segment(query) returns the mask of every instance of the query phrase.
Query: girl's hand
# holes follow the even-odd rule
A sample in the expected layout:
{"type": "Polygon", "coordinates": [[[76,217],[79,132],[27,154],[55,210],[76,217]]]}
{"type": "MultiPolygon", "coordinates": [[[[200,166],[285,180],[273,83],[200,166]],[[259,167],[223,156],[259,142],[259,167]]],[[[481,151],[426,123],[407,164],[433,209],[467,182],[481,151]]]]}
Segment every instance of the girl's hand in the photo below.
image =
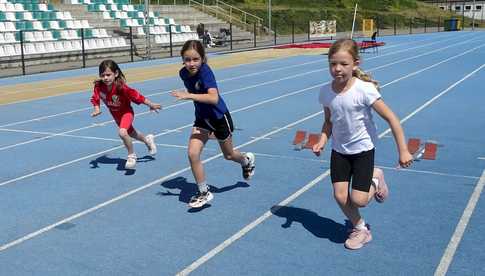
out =
{"type": "Polygon", "coordinates": [[[323,151],[324,145],[325,144],[323,144],[319,142],[320,143],[318,143],[314,145],[313,145],[312,149],[313,153],[317,156],[320,156],[322,149],[323,151]]]}
{"type": "Polygon", "coordinates": [[[157,103],[151,103],[148,105],[150,109],[150,111],[155,111],[157,113],[159,112],[157,111],[161,109],[161,105],[157,103]]]}
{"type": "Polygon", "coordinates": [[[406,150],[405,152],[401,153],[399,159],[399,163],[400,167],[405,168],[410,167],[413,161],[413,156],[406,150]]]}
{"type": "Polygon", "coordinates": [[[176,91],[172,91],[171,94],[173,96],[179,100],[186,100],[190,99],[190,93],[189,93],[185,91],[179,90],[174,90],[176,91]]]}
{"type": "Polygon", "coordinates": [[[103,112],[101,112],[99,107],[94,107],[94,110],[91,114],[92,117],[94,117],[99,115],[103,112]]]}

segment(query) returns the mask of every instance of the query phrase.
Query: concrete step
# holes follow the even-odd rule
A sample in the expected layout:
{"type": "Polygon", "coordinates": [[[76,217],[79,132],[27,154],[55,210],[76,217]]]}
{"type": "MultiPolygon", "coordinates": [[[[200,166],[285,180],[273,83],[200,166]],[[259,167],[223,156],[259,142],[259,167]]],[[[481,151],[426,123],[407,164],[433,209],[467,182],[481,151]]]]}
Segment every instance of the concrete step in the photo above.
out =
{"type": "Polygon", "coordinates": [[[83,5],[61,4],[55,4],[55,8],[61,11],[69,11],[74,19],[82,20],[83,19],[88,20],[91,27],[98,28],[114,28],[120,26],[119,20],[109,19],[104,19],[101,12],[88,12],[87,6],[83,5]]]}

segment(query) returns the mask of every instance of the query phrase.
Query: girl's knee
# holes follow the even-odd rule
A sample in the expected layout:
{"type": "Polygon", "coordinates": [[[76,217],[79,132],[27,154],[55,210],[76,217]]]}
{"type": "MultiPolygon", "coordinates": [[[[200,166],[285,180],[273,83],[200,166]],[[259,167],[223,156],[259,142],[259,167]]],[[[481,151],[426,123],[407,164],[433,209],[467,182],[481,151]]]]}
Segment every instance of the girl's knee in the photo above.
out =
{"type": "Polygon", "coordinates": [[[348,197],[348,193],[346,192],[338,192],[334,191],[334,197],[337,202],[342,205],[345,205],[347,203],[348,197]]]}
{"type": "Polygon", "coordinates": [[[358,208],[362,208],[367,206],[368,202],[368,198],[366,196],[365,198],[359,197],[351,197],[351,200],[353,205],[358,208]]]}
{"type": "Polygon", "coordinates": [[[374,168],[373,177],[377,178],[381,178],[382,177],[384,173],[383,173],[382,169],[378,168],[374,168]]]}
{"type": "Polygon", "coordinates": [[[200,153],[198,151],[190,150],[188,152],[188,158],[190,162],[196,162],[200,160],[200,153]]]}
{"type": "Polygon", "coordinates": [[[232,154],[224,154],[225,161],[226,160],[233,160],[234,159],[234,155],[232,154]]]}
{"type": "Polygon", "coordinates": [[[119,132],[119,136],[121,137],[125,137],[129,136],[127,129],[121,128],[120,127],[118,134],[119,132]]]}

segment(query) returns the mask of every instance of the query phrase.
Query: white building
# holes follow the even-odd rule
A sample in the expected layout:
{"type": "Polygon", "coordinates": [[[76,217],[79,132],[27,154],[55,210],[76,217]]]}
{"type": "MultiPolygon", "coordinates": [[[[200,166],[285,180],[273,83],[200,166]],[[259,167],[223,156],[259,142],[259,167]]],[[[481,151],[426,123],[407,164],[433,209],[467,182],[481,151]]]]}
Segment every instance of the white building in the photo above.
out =
{"type": "Polygon", "coordinates": [[[485,20],[484,8],[485,9],[485,0],[479,1],[473,1],[467,0],[469,1],[445,0],[433,0],[431,1],[423,1],[440,7],[441,9],[446,10],[452,11],[462,16],[465,16],[470,18],[474,18],[478,20],[485,20]]]}

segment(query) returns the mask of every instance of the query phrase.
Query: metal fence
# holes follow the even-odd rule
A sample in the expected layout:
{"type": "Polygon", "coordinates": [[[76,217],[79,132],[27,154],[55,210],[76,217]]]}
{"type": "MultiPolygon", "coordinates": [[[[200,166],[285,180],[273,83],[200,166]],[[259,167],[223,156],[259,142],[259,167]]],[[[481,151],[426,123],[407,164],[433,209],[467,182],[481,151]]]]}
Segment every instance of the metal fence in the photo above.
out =
{"type": "MultiPolygon", "coordinates": [[[[113,59],[120,63],[132,62],[178,56],[184,41],[174,39],[171,26],[162,43],[155,34],[149,34],[150,40],[146,39],[144,35],[137,35],[136,28],[131,27],[127,28],[106,28],[111,37],[122,37],[127,45],[114,47],[100,47],[94,48],[90,46],[92,38],[86,36],[87,31],[83,29],[79,30],[80,38],[76,40],[76,47],[67,51],[66,49],[48,53],[38,54],[29,53],[28,47],[33,42],[26,41],[24,31],[19,31],[16,35],[20,42],[9,45],[16,45],[19,54],[11,56],[0,56],[0,77],[4,77],[80,68],[96,66],[104,59],[113,59]]],[[[323,39],[311,39],[310,34],[310,23],[298,24],[290,21],[283,25],[275,23],[270,33],[259,24],[254,23],[251,32],[233,32],[234,24],[219,24],[220,30],[211,34],[213,39],[210,43],[202,37],[197,37],[206,44],[207,53],[239,51],[292,43],[297,43],[335,39],[349,36],[351,31],[345,28],[337,30],[336,36],[323,39]]],[[[374,18],[377,32],[379,36],[412,34],[444,31],[444,18],[429,19],[425,18],[410,18],[406,20],[374,18]]],[[[364,39],[361,23],[357,22],[353,36],[355,40],[364,39]]],[[[473,30],[469,26],[466,30],[473,30]]]]}

